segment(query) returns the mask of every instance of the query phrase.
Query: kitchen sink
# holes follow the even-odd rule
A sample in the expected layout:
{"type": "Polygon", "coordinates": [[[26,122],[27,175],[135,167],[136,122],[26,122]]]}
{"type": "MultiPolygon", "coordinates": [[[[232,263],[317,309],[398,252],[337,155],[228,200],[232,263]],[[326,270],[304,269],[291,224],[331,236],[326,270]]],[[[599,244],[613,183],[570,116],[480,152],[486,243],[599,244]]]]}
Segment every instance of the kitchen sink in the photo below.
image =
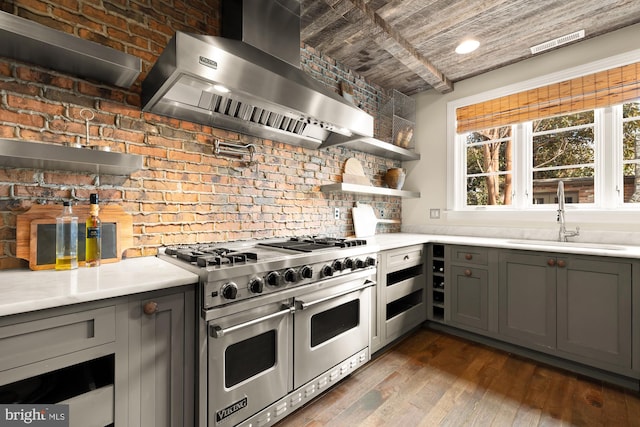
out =
{"type": "Polygon", "coordinates": [[[622,251],[627,249],[626,247],[614,245],[597,243],[573,242],[548,241],[532,240],[508,240],[507,243],[514,244],[532,246],[537,246],[578,248],[622,251]]]}

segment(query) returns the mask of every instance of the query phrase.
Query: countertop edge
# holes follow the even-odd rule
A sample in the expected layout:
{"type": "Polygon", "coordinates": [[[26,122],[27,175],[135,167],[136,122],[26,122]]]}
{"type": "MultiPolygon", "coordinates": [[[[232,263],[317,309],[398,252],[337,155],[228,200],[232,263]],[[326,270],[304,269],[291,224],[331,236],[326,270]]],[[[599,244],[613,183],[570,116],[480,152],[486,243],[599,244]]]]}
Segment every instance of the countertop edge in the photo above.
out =
{"type": "Polygon", "coordinates": [[[510,249],[543,252],[622,258],[640,259],[640,247],[620,244],[575,242],[564,242],[518,239],[481,237],[412,233],[388,233],[368,237],[366,242],[379,246],[380,250],[390,250],[416,244],[436,243],[472,246],[481,246],[505,249],[510,249]]]}
{"type": "Polygon", "coordinates": [[[152,291],[194,284],[198,283],[198,275],[154,257],[129,258],[118,263],[104,264],[96,268],[82,268],[66,271],[44,270],[40,271],[22,270],[5,270],[1,272],[0,289],[3,299],[0,305],[0,317],[42,310],[52,308],[137,294],[152,291]]]}

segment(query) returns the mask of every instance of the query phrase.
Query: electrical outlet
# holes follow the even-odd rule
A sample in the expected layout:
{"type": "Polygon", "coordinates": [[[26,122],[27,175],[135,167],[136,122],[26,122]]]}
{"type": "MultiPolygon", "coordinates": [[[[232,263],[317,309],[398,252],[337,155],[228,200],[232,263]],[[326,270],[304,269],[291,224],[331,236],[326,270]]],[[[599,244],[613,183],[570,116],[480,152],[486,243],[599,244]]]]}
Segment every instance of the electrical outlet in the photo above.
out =
{"type": "Polygon", "coordinates": [[[334,219],[338,220],[339,218],[340,220],[340,212],[339,208],[334,208],[334,219]]]}
{"type": "Polygon", "coordinates": [[[430,219],[440,219],[440,209],[434,208],[436,209],[430,209],[430,219]]]}

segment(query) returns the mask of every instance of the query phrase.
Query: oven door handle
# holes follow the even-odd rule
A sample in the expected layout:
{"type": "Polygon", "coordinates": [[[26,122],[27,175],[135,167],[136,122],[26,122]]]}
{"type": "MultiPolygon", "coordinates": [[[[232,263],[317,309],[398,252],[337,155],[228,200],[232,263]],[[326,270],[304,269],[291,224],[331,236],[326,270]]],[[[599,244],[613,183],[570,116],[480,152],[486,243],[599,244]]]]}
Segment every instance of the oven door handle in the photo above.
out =
{"type": "Polygon", "coordinates": [[[325,302],[339,297],[371,287],[376,285],[376,282],[370,280],[366,280],[363,285],[357,288],[347,290],[341,293],[332,295],[312,301],[306,302],[299,300],[295,301],[299,304],[299,309],[303,310],[317,304],[325,302]]]}
{"type": "Polygon", "coordinates": [[[278,312],[265,316],[232,326],[227,328],[223,328],[217,325],[210,325],[210,333],[213,338],[220,338],[227,334],[259,323],[268,320],[289,314],[294,311],[293,307],[285,306],[284,305],[284,309],[278,312]]]}

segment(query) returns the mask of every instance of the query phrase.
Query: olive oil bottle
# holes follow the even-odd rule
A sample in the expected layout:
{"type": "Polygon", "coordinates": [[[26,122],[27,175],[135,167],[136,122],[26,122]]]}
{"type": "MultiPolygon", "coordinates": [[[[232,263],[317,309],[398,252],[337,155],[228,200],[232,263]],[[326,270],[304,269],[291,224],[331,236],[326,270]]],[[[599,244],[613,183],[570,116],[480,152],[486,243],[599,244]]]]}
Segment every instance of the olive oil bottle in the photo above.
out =
{"type": "Polygon", "coordinates": [[[90,213],[86,221],[85,259],[85,266],[90,267],[95,267],[100,265],[101,257],[101,222],[99,215],[98,195],[93,192],[90,196],[90,213]]]}
{"type": "Polygon", "coordinates": [[[63,204],[63,211],[61,215],[56,218],[56,257],[55,270],[68,270],[78,268],[77,250],[78,242],[78,218],[74,216],[72,211],[71,202],[65,201],[63,204]]]}

